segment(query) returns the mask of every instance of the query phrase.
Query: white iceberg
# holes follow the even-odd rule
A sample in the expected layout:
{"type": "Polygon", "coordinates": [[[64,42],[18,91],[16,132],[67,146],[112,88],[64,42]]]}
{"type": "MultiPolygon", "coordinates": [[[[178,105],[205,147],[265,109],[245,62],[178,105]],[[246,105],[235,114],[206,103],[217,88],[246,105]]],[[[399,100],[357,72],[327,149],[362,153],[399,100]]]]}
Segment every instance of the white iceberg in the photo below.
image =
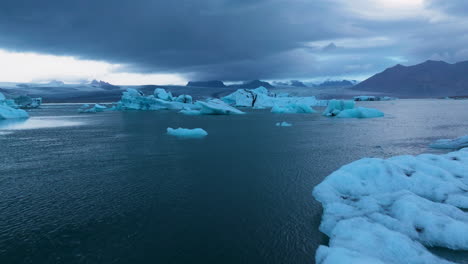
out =
{"type": "Polygon", "coordinates": [[[271,110],[272,113],[315,113],[317,112],[308,105],[304,104],[287,104],[289,105],[281,106],[274,106],[271,110]]]}
{"type": "Polygon", "coordinates": [[[200,128],[189,129],[185,128],[176,128],[178,129],[171,128],[167,128],[167,134],[178,137],[183,138],[201,138],[207,136],[208,134],[206,131],[200,128]]]}
{"type": "Polygon", "coordinates": [[[357,108],[351,109],[347,109],[340,112],[338,114],[336,117],[341,118],[372,118],[383,117],[384,113],[376,109],[372,108],[369,108],[359,107],[357,108]]]}
{"type": "Polygon", "coordinates": [[[240,89],[222,98],[223,101],[229,104],[237,107],[270,108],[276,106],[285,106],[293,104],[301,104],[310,106],[314,106],[325,105],[327,102],[318,100],[314,96],[308,97],[294,97],[287,95],[289,94],[281,93],[279,94],[271,93],[264,87],[260,87],[255,89],[240,89]]]}
{"type": "Polygon", "coordinates": [[[4,95],[0,92],[0,120],[3,119],[29,118],[29,114],[25,111],[21,109],[17,109],[16,107],[17,107],[15,103],[11,100],[6,99],[4,95]]]}
{"type": "Polygon", "coordinates": [[[117,104],[116,109],[121,110],[160,110],[169,109],[173,110],[190,109],[197,109],[200,107],[192,104],[190,96],[186,95],[175,100],[170,92],[166,92],[164,89],[158,88],[154,90],[154,95],[145,96],[142,92],[132,88],[128,88],[126,92],[124,92],[120,100],[117,104]]]}
{"type": "Polygon", "coordinates": [[[339,258],[350,259],[341,263],[361,263],[356,259],[376,259],[383,263],[447,263],[432,255],[423,245],[429,247],[437,246],[457,250],[468,250],[468,215],[464,210],[468,209],[468,148],[444,155],[425,154],[417,156],[398,156],[386,160],[366,158],[344,166],[327,177],[324,181],[314,188],[313,195],[322,205],[324,209],[320,230],[331,238],[329,248],[323,247],[317,251],[316,258],[321,260],[339,258]]]}
{"type": "Polygon", "coordinates": [[[463,136],[455,139],[442,139],[438,140],[430,145],[430,147],[440,149],[459,149],[463,148],[468,147],[468,134],[467,136],[463,136]]]}
{"type": "Polygon", "coordinates": [[[284,122],[280,122],[276,123],[276,126],[285,127],[290,127],[293,125],[287,122],[283,121],[284,122]]]}

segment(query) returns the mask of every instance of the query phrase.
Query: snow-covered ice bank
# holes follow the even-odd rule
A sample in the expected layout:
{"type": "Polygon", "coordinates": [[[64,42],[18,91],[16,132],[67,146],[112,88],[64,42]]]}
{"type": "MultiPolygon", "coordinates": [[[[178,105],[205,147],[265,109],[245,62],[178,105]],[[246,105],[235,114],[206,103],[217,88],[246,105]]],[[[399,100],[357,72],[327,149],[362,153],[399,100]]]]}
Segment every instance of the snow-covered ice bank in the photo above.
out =
{"type": "Polygon", "coordinates": [[[188,115],[224,115],[241,114],[245,114],[245,113],[233,107],[218,99],[210,99],[206,101],[197,101],[195,104],[200,110],[183,109],[183,110],[179,112],[188,115]]]}
{"type": "Polygon", "coordinates": [[[200,128],[191,129],[183,128],[176,128],[178,129],[171,128],[167,128],[167,134],[170,135],[182,138],[201,138],[207,136],[208,134],[206,131],[200,128]]]}
{"type": "Polygon", "coordinates": [[[283,121],[284,122],[280,122],[276,123],[276,126],[285,127],[290,127],[293,125],[287,122],[283,121]]]}
{"type": "Polygon", "coordinates": [[[324,116],[334,117],[335,116],[341,118],[368,118],[383,117],[384,113],[376,109],[372,108],[367,108],[361,107],[355,108],[355,101],[337,100],[334,99],[329,101],[327,107],[323,113],[324,116]]]}
{"type": "Polygon", "coordinates": [[[255,89],[240,89],[222,98],[223,101],[231,105],[239,107],[267,108],[269,108],[276,106],[285,106],[294,104],[298,104],[312,106],[326,106],[326,101],[317,100],[314,96],[308,97],[294,97],[284,93],[280,94],[271,93],[264,87],[259,87],[255,89]]]}
{"type": "Polygon", "coordinates": [[[455,139],[442,139],[438,140],[430,145],[430,147],[440,149],[459,149],[463,148],[468,147],[468,134],[467,136],[463,136],[455,139]]]}
{"type": "Polygon", "coordinates": [[[288,104],[290,105],[280,106],[274,106],[271,110],[272,113],[288,113],[286,114],[295,113],[315,113],[317,112],[308,105],[304,104],[288,104]]]}
{"type": "Polygon", "coordinates": [[[130,88],[125,92],[124,92],[120,100],[117,104],[116,109],[121,110],[159,110],[170,109],[175,110],[200,108],[192,103],[192,97],[188,95],[182,95],[176,98],[174,98],[170,92],[166,92],[165,90],[160,88],[156,88],[153,95],[146,96],[141,92],[135,89],[130,88]]]}
{"type": "Polygon", "coordinates": [[[320,184],[314,188],[313,195],[322,205],[324,209],[320,230],[331,238],[329,247],[321,246],[316,254],[316,263],[367,263],[366,260],[372,263],[449,263],[432,255],[424,246],[436,246],[459,250],[468,250],[468,214],[461,209],[468,210],[468,149],[463,149],[458,151],[443,155],[424,154],[417,156],[398,156],[386,160],[366,158],[344,166],[330,175],[320,184]]]}
{"type": "Polygon", "coordinates": [[[17,107],[13,100],[9,100],[5,98],[5,97],[1,92],[0,95],[0,120],[3,119],[27,118],[28,118],[29,114],[25,111],[21,109],[17,109],[17,107]]]}

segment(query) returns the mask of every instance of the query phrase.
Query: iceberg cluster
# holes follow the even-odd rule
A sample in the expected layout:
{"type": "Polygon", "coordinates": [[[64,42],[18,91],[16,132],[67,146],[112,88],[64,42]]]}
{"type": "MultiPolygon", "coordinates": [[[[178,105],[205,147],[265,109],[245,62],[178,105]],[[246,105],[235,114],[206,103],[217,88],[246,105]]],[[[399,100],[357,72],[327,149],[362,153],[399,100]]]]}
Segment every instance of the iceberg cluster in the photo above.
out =
{"type": "Polygon", "coordinates": [[[38,108],[42,103],[42,98],[32,98],[28,96],[24,95],[17,97],[14,100],[15,104],[20,108],[28,108],[26,109],[33,108],[38,108]]]}
{"type": "Polygon", "coordinates": [[[18,106],[15,104],[13,100],[6,99],[4,95],[0,92],[0,120],[3,119],[27,118],[29,117],[28,113],[25,111],[21,109],[17,109],[18,106]]]}
{"type": "Polygon", "coordinates": [[[468,134],[467,136],[463,136],[455,139],[442,139],[438,140],[430,145],[430,147],[440,149],[459,149],[463,148],[468,147],[468,134]]]}
{"type": "Polygon", "coordinates": [[[171,128],[167,128],[167,134],[173,136],[175,136],[181,138],[201,138],[207,136],[208,134],[206,131],[200,128],[191,129],[183,128],[176,128],[178,129],[171,128]]]}
{"type": "Polygon", "coordinates": [[[468,214],[466,210],[468,206],[468,149],[462,149],[457,152],[441,155],[425,154],[417,156],[399,156],[387,159],[366,158],[344,166],[330,175],[320,184],[314,188],[313,195],[322,205],[324,210],[320,230],[330,237],[329,247],[321,246],[316,253],[316,263],[450,263],[431,254],[425,247],[437,246],[457,250],[468,250],[468,214]]]}
{"type": "Polygon", "coordinates": [[[323,113],[324,116],[334,117],[335,116],[341,118],[368,118],[383,117],[384,113],[376,109],[372,108],[367,108],[361,107],[355,108],[355,101],[337,100],[334,99],[329,101],[327,107],[323,113]]]}
{"type": "Polygon", "coordinates": [[[272,113],[315,113],[317,112],[308,105],[304,104],[287,104],[289,105],[281,106],[274,106],[271,110],[272,113]]]}
{"type": "Polygon", "coordinates": [[[191,96],[186,95],[182,95],[176,98],[174,98],[170,92],[167,92],[163,89],[159,88],[155,89],[153,95],[146,96],[141,92],[135,89],[130,88],[125,92],[124,92],[120,100],[117,104],[116,109],[121,110],[160,110],[169,109],[176,110],[197,108],[193,103],[192,105],[192,100],[191,96]]]}
{"type": "Polygon", "coordinates": [[[264,87],[259,87],[255,89],[240,89],[222,98],[223,101],[231,105],[239,107],[267,108],[277,106],[281,107],[296,104],[312,106],[324,106],[326,102],[317,100],[314,96],[308,97],[293,97],[283,93],[278,95],[270,92],[264,87]]]}

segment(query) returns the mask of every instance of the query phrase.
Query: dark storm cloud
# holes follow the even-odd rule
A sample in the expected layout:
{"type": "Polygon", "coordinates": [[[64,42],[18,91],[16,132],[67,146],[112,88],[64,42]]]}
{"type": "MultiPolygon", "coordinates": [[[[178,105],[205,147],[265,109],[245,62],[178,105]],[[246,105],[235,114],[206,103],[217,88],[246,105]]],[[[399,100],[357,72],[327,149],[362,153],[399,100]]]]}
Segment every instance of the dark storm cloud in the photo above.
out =
{"type": "MultiPolygon", "coordinates": [[[[360,17],[344,7],[342,0],[323,0],[315,1],[293,0],[175,0],[158,1],[152,0],[131,1],[127,0],[1,0],[0,5],[0,48],[18,51],[29,51],[59,55],[71,55],[86,59],[103,60],[127,65],[123,70],[148,73],[179,73],[189,78],[200,79],[244,80],[253,79],[312,78],[316,76],[371,73],[396,63],[387,57],[403,56],[414,62],[442,51],[426,43],[427,28],[435,28],[422,18],[417,18],[386,21],[360,17]],[[357,40],[382,35],[393,39],[394,43],[363,48],[340,46],[336,49],[323,49],[335,39],[351,38],[357,40]],[[308,42],[329,41],[322,46],[309,46],[308,42]],[[421,49],[405,48],[410,44],[421,49]]],[[[431,0],[430,7],[448,12],[453,6],[441,5],[442,0],[431,0]]],[[[452,54],[460,53],[458,45],[466,40],[453,41],[459,43],[449,48],[452,54]]],[[[443,25],[439,27],[441,32],[448,32],[443,25]]],[[[454,1],[466,7],[465,1],[454,1]]]]}

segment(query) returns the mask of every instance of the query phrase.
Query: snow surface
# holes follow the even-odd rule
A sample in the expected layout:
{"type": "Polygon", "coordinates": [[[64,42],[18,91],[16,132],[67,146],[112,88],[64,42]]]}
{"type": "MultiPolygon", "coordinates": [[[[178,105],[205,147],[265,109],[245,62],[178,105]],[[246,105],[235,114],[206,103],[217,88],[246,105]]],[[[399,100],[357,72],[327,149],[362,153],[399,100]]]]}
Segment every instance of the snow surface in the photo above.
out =
{"type": "Polygon", "coordinates": [[[455,139],[442,139],[438,140],[430,145],[430,147],[440,149],[459,149],[463,148],[468,147],[468,134],[467,136],[463,136],[455,139]]]}
{"type": "Polygon", "coordinates": [[[200,128],[189,129],[185,128],[176,128],[178,129],[171,128],[167,128],[167,134],[178,137],[183,138],[201,138],[207,136],[208,134],[206,131],[200,128]]]}
{"type": "Polygon", "coordinates": [[[16,107],[17,107],[15,103],[11,100],[6,99],[4,95],[0,92],[0,120],[3,119],[27,118],[29,117],[28,113],[25,111],[21,109],[17,109],[16,107]]]}
{"type": "Polygon", "coordinates": [[[357,108],[351,109],[347,109],[340,112],[339,113],[336,117],[341,118],[370,118],[383,117],[384,113],[376,109],[372,108],[369,108],[359,107],[357,108]]]}
{"type": "Polygon", "coordinates": [[[314,96],[308,97],[292,97],[285,93],[281,93],[277,95],[268,91],[265,87],[261,87],[254,89],[240,89],[222,98],[223,101],[231,105],[239,107],[270,108],[276,106],[285,106],[293,104],[301,104],[310,106],[314,106],[325,105],[327,102],[318,100],[314,96]]]}
{"type": "Polygon", "coordinates": [[[280,122],[276,123],[276,126],[285,127],[290,127],[293,125],[287,122],[283,121],[284,122],[280,122]]]}
{"type": "Polygon", "coordinates": [[[272,113],[315,113],[317,112],[308,105],[304,104],[297,104],[293,103],[295,104],[290,104],[283,106],[274,106],[271,110],[272,113]]]}
{"type": "Polygon", "coordinates": [[[399,156],[386,159],[366,158],[344,166],[327,177],[324,181],[314,188],[313,195],[322,205],[324,209],[320,230],[331,238],[329,247],[320,247],[316,254],[316,263],[449,263],[432,255],[424,246],[430,247],[437,246],[457,250],[468,250],[468,213],[462,210],[468,209],[468,149],[463,149],[458,151],[443,155],[424,154],[417,156],[399,156]]]}

